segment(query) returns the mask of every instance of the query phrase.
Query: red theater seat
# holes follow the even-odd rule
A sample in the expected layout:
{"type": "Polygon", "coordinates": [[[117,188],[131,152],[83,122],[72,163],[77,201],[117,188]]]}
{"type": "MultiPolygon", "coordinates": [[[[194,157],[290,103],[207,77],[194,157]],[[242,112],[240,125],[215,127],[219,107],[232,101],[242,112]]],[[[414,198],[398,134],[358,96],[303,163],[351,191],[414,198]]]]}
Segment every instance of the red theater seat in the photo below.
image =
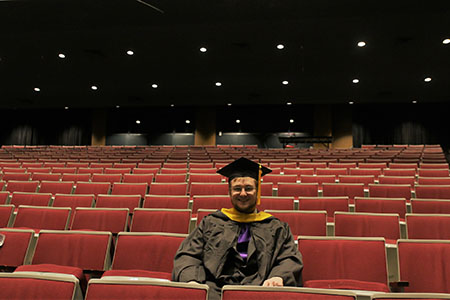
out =
{"type": "Polygon", "coordinates": [[[147,192],[148,187],[147,183],[117,183],[117,182],[113,184],[113,185],[111,193],[113,195],[140,195],[142,199],[143,198],[147,192]]]}
{"type": "Polygon", "coordinates": [[[134,212],[132,223],[130,231],[135,232],[158,232],[183,233],[188,233],[191,215],[191,210],[187,209],[150,209],[144,208],[142,209],[136,209],[134,212]]]}
{"type": "Polygon", "coordinates": [[[384,239],[380,238],[356,238],[322,237],[300,237],[298,244],[299,249],[302,254],[304,266],[302,276],[305,287],[324,288],[339,288],[385,292],[389,292],[388,283],[388,277],[386,259],[386,252],[384,239]]]}
{"type": "Polygon", "coordinates": [[[413,214],[406,214],[407,235],[409,239],[450,239],[450,214],[419,214],[415,213],[413,214]]]}
{"type": "Polygon", "coordinates": [[[406,198],[383,198],[361,197],[355,197],[355,212],[380,213],[394,213],[399,215],[401,219],[405,219],[406,209],[406,198]]]}
{"type": "Polygon", "coordinates": [[[273,210],[293,210],[294,208],[294,197],[289,197],[267,196],[262,196],[260,205],[258,206],[258,210],[263,211],[268,209],[273,210]]]}
{"type": "Polygon", "coordinates": [[[419,185],[415,186],[416,198],[431,199],[450,199],[450,185],[419,185]]]}
{"type": "Polygon", "coordinates": [[[57,193],[62,194],[71,194],[73,190],[74,186],[74,182],[72,181],[42,181],[40,186],[39,193],[49,193],[53,195],[57,193]]]}
{"type": "Polygon", "coordinates": [[[21,265],[28,263],[31,259],[32,245],[35,240],[34,234],[36,233],[32,230],[24,229],[18,229],[2,228],[0,231],[1,234],[5,235],[5,239],[3,244],[0,248],[0,269],[9,268],[13,269],[21,265]]]}
{"type": "Polygon", "coordinates": [[[20,205],[45,206],[49,206],[52,196],[51,194],[32,193],[20,192],[13,192],[12,194],[10,203],[16,206],[17,207],[20,205]]]}
{"type": "Polygon", "coordinates": [[[186,182],[184,183],[152,183],[149,188],[149,194],[154,195],[187,195],[187,191],[188,183],[186,182]]]}
{"type": "Polygon", "coordinates": [[[146,195],[144,199],[143,209],[144,208],[168,208],[183,209],[187,209],[189,205],[189,196],[185,195],[174,196],[168,195],[146,195]]]}
{"type": "Polygon", "coordinates": [[[326,236],[326,229],[327,215],[326,211],[314,211],[272,210],[266,210],[266,212],[271,214],[275,217],[289,224],[291,231],[294,236],[304,235],[309,236],[326,236]]]}
{"type": "Polygon", "coordinates": [[[418,199],[411,199],[411,205],[412,213],[439,214],[450,214],[450,199],[446,200],[447,199],[420,199],[416,198],[418,199]]]}
{"type": "Polygon", "coordinates": [[[71,226],[71,230],[84,230],[107,231],[112,232],[114,235],[121,231],[126,231],[128,223],[129,211],[127,208],[93,208],[79,207],[75,209],[75,210],[71,226]]]}
{"type": "Polygon", "coordinates": [[[349,212],[349,201],[348,197],[299,197],[299,210],[308,210],[319,211],[323,210],[327,211],[327,217],[329,222],[334,222],[334,213],[337,211],[349,212]]]}
{"type": "Polygon", "coordinates": [[[278,196],[286,196],[295,197],[296,200],[300,197],[316,197],[318,196],[318,192],[319,184],[317,183],[280,183],[278,186],[278,196]]]}
{"type": "Polygon", "coordinates": [[[7,182],[7,185],[5,190],[12,193],[15,192],[25,192],[34,193],[38,190],[39,181],[19,181],[11,180],[7,182]]]}
{"type": "Polygon", "coordinates": [[[107,195],[99,194],[97,198],[96,205],[97,208],[127,208],[131,214],[135,209],[140,207],[141,195],[107,195]]]}
{"type": "Polygon", "coordinates": [[[65,207],[54,207],[36,206],[32,206],[20,205],[18,208],[16,217],[13,224],[13,227],[18,228],[28,228],[36,230],[40,230],[44,229],[51,230],[64,230],[68,228],[68,224],[69,218],[71,212],[71,208],[65,207]]]}

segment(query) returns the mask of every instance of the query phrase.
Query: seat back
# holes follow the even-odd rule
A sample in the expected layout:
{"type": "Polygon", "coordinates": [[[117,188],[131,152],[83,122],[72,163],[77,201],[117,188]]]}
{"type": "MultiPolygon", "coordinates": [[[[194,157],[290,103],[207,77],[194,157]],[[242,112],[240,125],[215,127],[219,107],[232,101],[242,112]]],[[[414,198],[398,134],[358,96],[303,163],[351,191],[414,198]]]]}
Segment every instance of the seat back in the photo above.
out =
{"type": "Polygon", "coordinates": [[[419,185],[415,186],[416,198],[433,199],[450,199],[450,185],[419,185]]]}
{"type": "Polygon", "coordinates": [[[43,230],[40,231],[36,247],[32,260],[32,264],[54,264],[64,266],[71,266],[80,268],[84,270],[93,270],[100,271],[108,269],[111,261],[110,256],[110,246],[112,238],[111,232],[89,231],[55,231],[43,230]]]}
{"type": "Polygon", "coordinates": [[[299,210],[312,210],[316,211],[319,210],[323,210],[327,211],[328,220],[333,222],[335,211],[340,211],[349,212],[349,201],[348,197],[299,197],[299,210]]]}
{"type": "Polygon", "coordinates": [[[83,296],[80,288],[78,279],[71,275],[66,274],[50,273],[24,272],[18,272],[14,273],[0,273],[0,287],[2,299],[16,300],[29,299],[49,299],[72,300],[83,300],[83,296]]]}
{"type": "Polygon", "coordinates": [[[90,280],[85,300],[98,300],[121,299],[133,299],[137,300],[152,299],[179,299],[202,300],[207,300],[208,294],[208,287],[203,284],[194,285],[189,283],[171,282],[156,281],[153,279],[139,278],[138,282],[134,278],[126,277],[121,277],[119,278],[110,278],[94,279],[90,280]]]}
{"type": "Polygon", "coordinates": [[[11,224],[15,206],[13,205],[2,205],[4,204],[0,205],[0,228],[9,227],[11,224]]]}
{"type": "Polygon", "coordinates": [[[155,178],[155,182],[160,183],[182,183],[186,182],[186,180],[187,174],[183,173],[184,174],[156,174],[155,178]]]}
{"type": "Polygon", "coordinates": [[[191,184],[190,189],[190,194],[191,198],[198,195],[228,195],[229,191],[229,188],[228,183],[200,183],[196,182],[191,184]]]}
{"type": "Polygon", "coordinates": [[[149,190],[149,194],[156,195],[187,195],[187,189],[188,183],[184,182],[186,183],[152,183],[150,186],[149,190]]]}
{"type": "Polygon", "coordinates": [[[13,193],[14,192],[26,192],[35,193],[37,190],[39,183],[39,181],[21,181],[11,180],[7,182],[6,191],[13,193]]]}
{"type": "Polygon", "coordinates": [[[280,183],[278,186],[278,196],[286,196],[295,197],[296,200],[300,197],[316,197],[318,196],[318,192],[319,184],[317,183],[280,183]]]}
{"type": "Polygon", "coordinates": [[[400,280],[409,282],[409,286],[405,288],[405,292],[424,293],[450,293],[450,286],[448,280],[448,273],[450,269],[450,241],[422,240],[399,240],[397,245],[398,251],[398,257],[400,272],[400,280]]]}
{"type": "Polygon", "coordinates": [[[389,169],[384,169],[383,174],[386,176],[416,176],[416,169],[413,168],[409,169],[399,169],[391,168],[389,169]]]}
{"type": "Polygon", "coordinates": [[[184,234],[189,232],[189,227],[191,215],[191,210],[187,209],[149,209],[146,208],[142,209],[135,209],[132,222],[131,229],[132,232],[161,232],[180,233],[184,234]]]}
{"type": "Polygon", "coordinates": [[[187,209],[189,206],[189,196],[185,195],[174,196],[168,195],[146,195],[144,201],[143,208],[166,208],[183,209],[187,209]]]}
{"type": "Polygon", "coordinates": [[[42,181],[40,186],[39,193],[49,193],[53,195],[57,193],[64,194],[71,194],[73,190],[74,185],[74,181],[42,181]]]}
{"type": "Polygon", "coordinates": [[[12,194],[10,203],[16,206],[17,207],[20,205],[44,206],[48,206],[50,203],[52,195],[50,193],[48,194],[35,193],[19,192],[13,192],[12,194]]]}
{"type": "Polygon", "coordinates": [[[382,237],[391,240],[395,240],[400,239],[400,230],[399,215],[395,214],[361,213],[335,212],[335,236],[365,237],[382,237]]]}
{"type": "Polygon", "coordinates": [[[271,288],[255,286],[244,286],[228,285],[223,287],[222,292],[222,300],[249,300],[272,299],[295,300],[305,299],[312,300],[356,300],[357,297],[355,293],[351,291],[337,290],[315,289],[290,287],[276,288],[271,288]]]}
{"type": "Polygon", "coordinates": [[[92,177],[91,181],[101,183],[99,182],[112,184],[115,182],[121,182],[122,178],[122,174],[119,174],[113,173],[111,174],[93,174],[92,177]]]}
{"type": "Polygon", "coordinates": [[[393,198],[404,198],[408,200],[411,198],[411,186],[408,184],[369,184],[369,195],[370,197],[393,198]]]}
{"type": "Polygon", "coordinates": [[[71,208],[67,207],[57,207],[35,206],[20,205],[18,208],[16,217],[13,224],[13,227],[18,228],[22,227],[29,228],[37,230],[47,229],[48,230],[65,230],[68,228],[70,213],[71,215],[71,208]]]}
{"type": "Polygon", "coordinates": [[[406,198],[383,198],[361,197],[355,197],[355,212],[380,213],[393,213],[398,214],[400,218],[405,218],[406,210],[406,198]]]}
{"type": "Polygon", "coordinates": [[[187,235],[185,234],[161,233],[148,233],[121,232],[118,236],[112,267],[113,270],[123,270],[138,269],[159,272],[171,273],[173,266],[173,259],[181,243],[187,235]]]}
{"type": "Polygon", "coordinates": [[[415,184],[415,176],[379,176],[378,181],[379,179],[379,184],[408,184],[413,188],[415,184]]]}
{"type": "Polygon", "coordinates": [[[31,255],[36,239],[34,236],[34,231],[30,229],[16,229],[2,228],[0,231],[1,234],[5,235],[4,243],[0,248],[0,269],[4,267],[16,267],[24,264],[28,264],[31,259],[31,255]]]}
{"type": "Polygon", "coordinates": [[[301,235],[312,236],[326,236],[327,232],[326,233],[327,211],[314,211],[272,210],[264,210],[268,213],[279,219],[284,222],[288,223],[292,233],[295,236],[301,235]]]}
{"type": "Polygon", "coordinates": [[[76,186],[75,193],[76,194],[93,194],[96,198],[98,194],[108,194],[110,188],[110,184],[109,183],[101,182],[78,182],[76,186]]]}
{"type": "Polygon", "coordinates": [[[117,182],[113,184],[111,195],[140,195],[142,199],[143,198],[147,192],[148,187],[147,183],[117,183],[117,182]]]}
{"type": "Polygon", "coordinates": [[[122,182],[125,183],[147,183],[149,186],[153,181],[154,175],[152,174],[125,174],[124,173],[122,182]]]}
{"type": "Polygon", "coordinates": [[[128,208],[93,208],[79,207],[75,209],[75,210],[71,226],[71,230],[86,230],[107,231],[111,232],[115,234],[121,231],[126,231],[128,223],[129,212],[128,208]]]}
{"type": "Polygon", "coordinates": [[[203,209],[215,209],[215,210],[223,208],[229,208],[232,206],[231,201],[229,196],[222,195],[212,196],[206,196],[200,195],[202,196],[196,196],[193,198],[192,213],[192,214],[196,214],[198,209],[202,208],[203,209]]]}
{"type": "Polygon", "coordinates": [[[288,197],[268,196],[262,196],[260,205],[258,206],[258,210],[262,211],[267,210],[293,210],[294,208],[294,197],[288,197]]]}
{"type": "Polygon", "coordinates": [[[413,214],[406,214],[407,237],[410,239],[450,239],[450,214],[419,214],[415,213],[413,214]]]}
{"type": "Polygon", "coordinates": [[[140,207],[141,195],[107,195],[99,194],[97,198],[96,205],[97,208],[127,208],[131,214],[135,209],[140,207]]]}
{"type": "Polygon", "coordinates": [[[88,182],[90,180],[91,176],[90,174],[79,174],[66,173],[62,174],[62,181],[71,181],[75,183],[77,183],[80,181],[88,182]]]}
{"type": "Polygon", "coordinates": [[[414,198],[412,199],[411,200],[411,205],[412,213],[425,213],[433,214],[431,213],[444,214],[450,214],[450,198],[449,200],[439,199],[422,199],[414,198]]]}
{"type": "Polygon", "coordinates": [[[362,238],[316,237],[305,237],[301,236],[298,241],[298,247],[303,257],[304,266],[302,276],[304,282],[311,280],[349,279],[387,284],[388,280],[385,243],[383,238],[362,238]]]}
{"type": "Polygon", "coordinates": [[[326,197],[330,197],[343,196],[347,197],[351,200],[352,200],[356,197],[364,197],[364,184],[362,183],[324,183],[322,187],[323,191],[323,196],[326,197]]]}

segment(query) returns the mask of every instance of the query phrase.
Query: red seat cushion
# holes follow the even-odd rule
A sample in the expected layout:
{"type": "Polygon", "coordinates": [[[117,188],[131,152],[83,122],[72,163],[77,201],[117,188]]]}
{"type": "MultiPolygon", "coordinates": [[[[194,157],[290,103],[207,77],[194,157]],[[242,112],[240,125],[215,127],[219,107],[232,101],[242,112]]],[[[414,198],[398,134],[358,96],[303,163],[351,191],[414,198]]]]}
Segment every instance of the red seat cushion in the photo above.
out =
{"type": "Polygon", "coordinates": [[[335,280],[309,280],[304,283],[304,287],[315,288],[338,289],[362,290],[374,291],[385,292],[391,292],[386,284],[375,282],[371,282],[355,280],[347,279],[337,279],[335,280]]]}
{"type": "Polygon", "coordinates": [[[59,273],[73,275],[79,279],[80,281],[84,278],[83,271],[83,270],[77,267],[67,266],[63,266],[51,264],[37,264],[35,265],[22,265],[17,267],[15,271],[16,272],[21,271],[42,272],[46,272],[59,273]]]}

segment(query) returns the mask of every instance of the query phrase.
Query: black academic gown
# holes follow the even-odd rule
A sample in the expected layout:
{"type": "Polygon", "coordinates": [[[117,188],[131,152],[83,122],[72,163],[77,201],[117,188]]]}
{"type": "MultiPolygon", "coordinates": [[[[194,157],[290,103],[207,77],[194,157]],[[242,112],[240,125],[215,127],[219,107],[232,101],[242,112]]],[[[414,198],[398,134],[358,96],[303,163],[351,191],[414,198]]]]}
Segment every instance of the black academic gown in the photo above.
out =
{"type": "Polygon", "coordinates": [[[288,225],[274,217],[270,217],[262,221],[249,223],[251,236],[248,246],[248,259],[242,259],[236,248],[238,238],[242,224],[231,220],[223,212],[217,211],[203,219],[199,225],[182,243],[175,256],[172,276],[173,281],[187,282],[194,281],[207,284],[209,288],[210,300],[220,299],[221,288],[225,285],[262,285],[265,279],[277,276],[283,278],[284,286],[301,286],[302,257],[294,241],[288,225]]]}

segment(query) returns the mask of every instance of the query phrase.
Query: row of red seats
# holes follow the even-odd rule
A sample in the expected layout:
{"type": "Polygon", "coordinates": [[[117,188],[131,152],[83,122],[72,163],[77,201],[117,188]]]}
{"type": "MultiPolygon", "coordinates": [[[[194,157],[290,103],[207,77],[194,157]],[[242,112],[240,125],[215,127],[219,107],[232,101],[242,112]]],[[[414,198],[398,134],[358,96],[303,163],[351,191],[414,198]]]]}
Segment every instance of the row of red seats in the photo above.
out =
{"type": "MultiPolygon", "coordinates": [[[[41,231],[35,242],[34,232],[25,230],[6,230],[2,229],[1,233],[6,235],[5,243],[1,249],[1,258],[10,264],[14,262],[19,265],[13,272],[38,271],[73,274],[81,281],[87,280],[83,272],[91,271],[103,272],[104,279],[110,276],[127,276],[169,279],[174,255],[185,235],[153,233],[119,233],[115,246],[114,258],[111,266],[110,251],[112,237],[110,233],[93,231],[41,231]],[[29,255],[32,241],[36,245],[33,255],[29,255]]],[[[450,288],[446,279],[446,271],[450,266],[450,242],[434,240],[398,240],[396,246],[398,253],[398,265],[396,270],[388,270],[385,239],[373,238],[321,237],[311,237],[301,236],[298,241],[298,246],[303,258],[304,267],[302,276],[305,287],[316,288],[342,288],[385,292],[389,292],[389,272],[399,270],[399,278],[410,283],[404,290],[408,292],[441,293],[450,293],[450,288]]]]}

